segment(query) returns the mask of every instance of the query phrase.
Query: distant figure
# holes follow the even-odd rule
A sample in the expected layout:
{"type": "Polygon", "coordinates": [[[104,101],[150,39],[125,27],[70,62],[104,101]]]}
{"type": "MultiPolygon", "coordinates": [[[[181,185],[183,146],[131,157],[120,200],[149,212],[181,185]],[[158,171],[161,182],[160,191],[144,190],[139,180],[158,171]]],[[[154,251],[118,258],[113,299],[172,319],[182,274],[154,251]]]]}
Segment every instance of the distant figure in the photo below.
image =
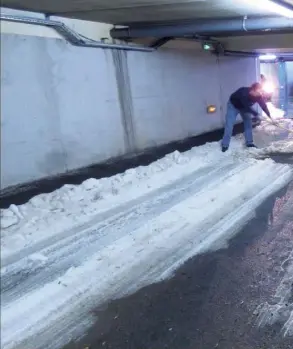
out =
{"type": "Polygon", "coordinates": [[[222,151],[225,152],[228,150],[233,131],[234,125],[236,121],[237,115],[240,114],[243,120],[244,126],[244,131],[246,143],[246,147],[255,147],[253,140],[252,123],[252,115],[260,122],[260,117],[257,111],[256,111],[251,107],[257,102],[269,118],[271,116],[265,101],[262,95],[262,85],[259,83],[255,83],[249,87],[242,87],[240,88],[230,96],[227,106],[226,120],[224,136],[222,142],[222,151]]]}

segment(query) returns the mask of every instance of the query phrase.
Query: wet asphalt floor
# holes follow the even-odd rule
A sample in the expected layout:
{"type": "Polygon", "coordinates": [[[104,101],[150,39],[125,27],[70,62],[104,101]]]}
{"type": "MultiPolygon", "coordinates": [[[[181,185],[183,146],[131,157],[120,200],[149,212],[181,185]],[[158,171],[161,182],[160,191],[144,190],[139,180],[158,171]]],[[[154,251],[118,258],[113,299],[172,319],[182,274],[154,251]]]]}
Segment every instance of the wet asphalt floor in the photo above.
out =
{"type": "MultiPolygon", "coordinates": [[[[282,278],[284,271],[281,266],[293,249],[293,208],[284,216],[283,209],[293,197],[293,182],[266,200],[256,212],[256,216],[229,244],[228,248],[194,257],[181,267],[171,279],[149,286],[126,298],[113,301],[102,309],[95,309],[96,322],[86,335],[77,342],[68,344],[64,349],[212,349],[293,349],[293,337],[284,337],[282,330],[285,320],[260,328],[258,326],[258,306],[265,302],[273,303],[275,292],[282,278]]],[[[293,155],[279,156],[273,158],[280,162],[293,164],[293,155]]],[[[293,303],[293,281],[292,279],[291,295],[289,302],[293,303]]]]}

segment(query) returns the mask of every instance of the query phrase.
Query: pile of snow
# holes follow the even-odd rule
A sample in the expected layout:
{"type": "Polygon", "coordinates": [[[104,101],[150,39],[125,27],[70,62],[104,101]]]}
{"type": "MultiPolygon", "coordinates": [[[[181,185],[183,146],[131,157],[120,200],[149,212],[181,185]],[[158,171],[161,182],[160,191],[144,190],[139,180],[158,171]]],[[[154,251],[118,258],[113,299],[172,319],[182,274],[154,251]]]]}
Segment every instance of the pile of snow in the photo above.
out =
{"type": "MultiPolygon", "coordinates": [[[[272,120],[270,120],[264,113],[263,118],[261,125],[254,129],[254,139],[256,144],[260,147],[266,147],[273,142],[277,142],[286,140],[287,144],[287,152],[292,152],[288,150],[292,147],[293,137],[293,120],[284,118],[284,111],[275,107],[274,107],[272,103],[267,104],[271,114],[272,120]]],[[[277,152],[281,151],[286,152],[284,147],[277,145],[278,149],[277,152]]],[[[273,150],[268,149],[268,153],[273,150]]]]}
{"type": "Polygon", "coordinates": [[[182,153],[176,151],[153,163],[148,166],[141,166],[116,175],[109,178],[95,179],[88,179],[80,185],[65,185],[61,188],[51,193],[38,195],[25,204],[19,206],[11,205],[9,209],[1,210],[1,258],[3,259],[24,249],[29,248],[43,240],[90,221],[93,217],[160,188],[164,184],[172,183],[182,176],[226,158],[241,158],[245,161],[250,161],[246,156],[255,157],[273,152],[291,152],[293,142],[287,141],[273,144],[269,147],[259,150],[244,150],[242,136],[232,140],[229,152],[222,154],[219,149],[219,144],[215,142],[194,148],[189,151],[182,153]]]}
{"type": "Polygon", "coordinates": [[[270,254],[269,260],[265,264],[267,271],[266,279],[270,281],[271,289],[274,290],[265,301],[260,304],[255,311],[255,315],[257,315],[258,325],[262,327],[271,326],[275,324],[282,327],[282,332],[284,336],[293,336],[293,300],[292,295],[293,267],[293,220],[292,222],[293,193],[291,189],[283,196],[276,200],[272,213],[269,226],[269,233],[272,237],[274,241],[268,242],[260,247],[260,253],[264,253],[264,255],[270,254]]]}
{"type": "Polygon", "coordinates": [[[281,141],[275,142],[269,146],[260,151],[260,153],[269,154],[293,154],[293,140],[288,140],[286,141],[281,141]]]}
{"type": "MultiPolygon", "coordinates": [[[[65,185],[61,188],[51,193],[38,195],[25,204],[17,207],[13,204],[9,209],[1,210],[1,240],[2,258],[21,250],[53,235],[57,235],[65,230],[89,221],[92,217],[157,189],[162,186],[175,181],[182,176],[213,163],[220,157],[231,157],[231,152],[242,149],[242,143],[235,140],[230,154],[221,154],[217,143],[208,144],[202,147],[198,147],[183,153],[176,151],[147,166],[141,166],[116,175],[109,178],[95,179],[88,179],[80,185],[65,185]]],[[[241,155],[240,151],[237,156],[241,155]]]]}
{"type": "Polygon", "coordinates": [[[263,327],[267,325],[272,325],[276,323],[284,323],[283,328],[284,336],[293,336],[293,314],[292,291],[293,269],[293,250],[286,261],[284,261],[284,265],[288,264],[286,270],[286,272],[279,285],[273,298],[275,302],[271,304],[267,302],[259,307],[256,311],[259,312],[259,326],[263,327]]]}
{"type": "Polygon", "coordinates": [[[91,179],[78,186],[65,186],[50,194],[39,195],[26,204],[1,211],[3,228],[1,232],[2,258],[1,279],[2,287],[1,342],[5,349],[57,349],[86,330],[94,320],[89,314],[92,309],[110,300],[133,292],[142,287],[170,276],[180,265],[193,256],[208,250],[223,247],[253,217],[258,206],[268,197],[292,180],[292,168],[288,165],[277,164],[270,159],[258,160],[254,158],[254,153],[246,150],[239,139],[233,139],[229,152],[221,153],[219,143],[210,143],[183,153],[174,152],[148,166],[136,168],[115,176],[98,180],[91,179]]]}

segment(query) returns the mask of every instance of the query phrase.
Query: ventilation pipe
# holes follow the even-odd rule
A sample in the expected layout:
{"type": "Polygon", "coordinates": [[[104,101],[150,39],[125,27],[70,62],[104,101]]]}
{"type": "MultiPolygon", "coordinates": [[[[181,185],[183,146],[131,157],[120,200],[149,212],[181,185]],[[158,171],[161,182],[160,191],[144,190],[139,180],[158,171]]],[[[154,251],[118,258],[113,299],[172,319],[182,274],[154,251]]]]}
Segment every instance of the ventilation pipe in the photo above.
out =
{"type": "Polygon", "coordinates": [[[101,42],[93,40],[86,38],[72,30],[67,26],[63,23],[58,21],[54,21],[47,18],[45,19],[36,18],[11,15],[0,14],[0,20],[12,22],[28,24],[33,25],[45,26],[53,29],[57,32],[65,39],[73,45],[83,47],[101,48],[106,49],[111,49],[133,51],[137,51],[150,52],[155,50],[155,48],[151,48],[138,45],[117,44],[113,44],[101,42]]]}
{"type": "Polygon", "coordinates": [[[201,20],[191,23],[172,25],[141,26],[125,28],[115,28],[110,31],[112,38],[119,39],[141,38],[150,37],[160,38],[165,37],[180,37],[189,36],[197,34],[202,35],[213,35],[211,36],[230,34],[239,34],[245,32],[265,31],[292,30],[293,26],[293,19],[282,17],[255,17],[249,18],[245,17],[243,18],[233,19],[201,20]]]}
{"type": "Polygon", "coordinates": [[[224,50],[223,53],[224,56],[241,57],[247,57],[258,58],[259,56],[260,55],[256,52],[238,51],[228,50],[224,50]]]}

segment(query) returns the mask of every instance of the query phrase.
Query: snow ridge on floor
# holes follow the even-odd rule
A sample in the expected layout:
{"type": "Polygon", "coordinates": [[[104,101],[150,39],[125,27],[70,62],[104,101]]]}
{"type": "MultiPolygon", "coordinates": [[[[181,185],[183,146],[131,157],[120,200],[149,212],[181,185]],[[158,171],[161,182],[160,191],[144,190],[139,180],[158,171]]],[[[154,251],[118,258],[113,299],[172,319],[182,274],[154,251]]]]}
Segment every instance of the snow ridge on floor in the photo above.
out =
{"type": "Polygon", "coordinates": [[[279,218],[276,221],[272,220],[271,227],[275,237],[278,236],[279,231],[282,230],[282,237],[286,242],[286,247],[281,249],[274,250],[273,253],[278,256],[277,263],[270,269],[273,270],[274,275],[270,275],[268,271],[268,278],[275,278],[277,282],[275,291],[271,298],[258,306],[255,312],[258,316],[258,324],[260,327],[271,326],[274,324],[282,325],[282,331],[284,336],[293,336],[293,263],[293,243],[292,239],[293,231],[292,210],[293,204],[293,193],[289,190],[289,194],[282,198],[283,204],[279,205],[275,205],[276,210],[281,210],[279,215],[275,216],[279,218]]]}
{"type": "Polygon", "coordinates": [[[258,151],[243,150],[242,142],[236,139],[232,143],[230,151],[222,155],[218,143],[207,144],[184,153],[174,152],[148,166],[130,170],[107,179],[89,180],[78,186],[66,186],[50,194],[39,195],[26,204],[2,211],[2,266],[1,270],[2,288],[1,340],[4,349],[57,349],[85,331],[93,321],[89,313],[93,308],[112,299],[131,293],[142,287],[170,276],[180,265],[193,256],[208,250],[222,247],[254,216],[255,210],[267,197],[286,185],[292,178],[292,168],[287,165],[280,165],[269,159],[261,160],[255,159],[258,151]]]}
{"type": "MultiPolygon", "coordinates": [[[[7,209],[1,210],[1,256],[2,260],[51,236],[60,234],[65,230],[88,222],[99,213],[103,213],[135,198],[160,188],[163,182],[166,184],[174,182],[184,174],[192,173],[195,169],[199,169],[216,162],[221,158],[244,157],[264,158],[271,153],[293,153],[293,137],[273,143],[267,147],[256,150],[242,152],[243,136],[238,136],[234,141],[233,150],[226,154],[219,153],[219,146],[216,142],[181,153],[176,151],[153,163],[148,166],[142,166],[108,178],[86,180],[80,185],[66,185],[52,193],[38,195],[25,204],[20,206],[12,205],[7,209]]],[[[262,143],[256,134],[263,134],[267,127],[263,125],[261,130],[257,129],[255,137],[258,143],[262,143]]]]}
{"type": "Polygon", "coordinates": [[[272,119],[269,119],[263,112],[263,120],[260,126],[254,129],[254,138],[257,145],[262,148],[264,153],[293,153],[293,119],[284,118],[284,111],[274,107],[272,103],[268,103],[268,107],[270,111],[272,119]]]}
{"type": "Polygon", "coordinates": [[[280,283],[275,293],[274,298],[275,302],[272,304],[267,302],[256,309],[259,313],[259,326],[263,327],[267,325],[272,325],[276,323],[284,323],[283,328],[283,332],[284,336],[293,336],[293,314],[292,291],[293,269],[293,250],[283,264],[287,264],[285,274],[280,283]]]}

